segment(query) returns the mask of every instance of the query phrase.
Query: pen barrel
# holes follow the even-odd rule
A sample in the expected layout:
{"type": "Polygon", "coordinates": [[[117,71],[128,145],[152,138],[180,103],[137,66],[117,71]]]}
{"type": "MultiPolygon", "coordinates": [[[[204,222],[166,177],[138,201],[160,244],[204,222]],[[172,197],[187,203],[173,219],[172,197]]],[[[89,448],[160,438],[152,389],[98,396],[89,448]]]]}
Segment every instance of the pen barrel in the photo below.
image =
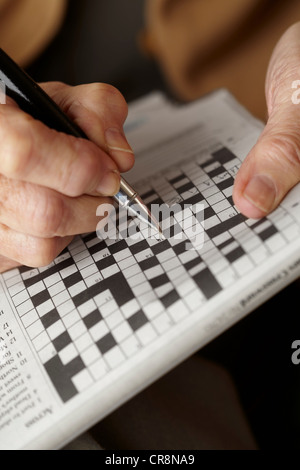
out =
{"type": "Polygon", "coordinates": [[[84,132],[74,123],[70,119],[28,74],[24,71],[0,48],[0,80],[4,83],[6,94],[14,100],[22,110],[36,119],[39,120],[52,129],[81,138],[87,138],[84,132]]]}

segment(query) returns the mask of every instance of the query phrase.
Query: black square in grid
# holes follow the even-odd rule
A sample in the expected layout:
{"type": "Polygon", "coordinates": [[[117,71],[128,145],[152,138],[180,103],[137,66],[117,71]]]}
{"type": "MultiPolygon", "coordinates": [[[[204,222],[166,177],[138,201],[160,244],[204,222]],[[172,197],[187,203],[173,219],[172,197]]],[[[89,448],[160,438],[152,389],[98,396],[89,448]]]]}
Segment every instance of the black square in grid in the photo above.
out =
{"type": "Polygon", "coordinates": [[[212,178],[213,178],[221,174],[226,172],[226,170],[223,166],[219,166],[219,167],[209,172],[208,173],[211,179],[212,178]]]}
{"type": "Polygon", "coordinates": [[[88,315],[84,318],[83,317],[83,321],[86,327],[89,329],[91,328],[104,319],[98,310],[94,310],[93,312],[88,315]]]}
{"type": "Polygon", "coordinates": [[[139,263],[139,265],[141,269],[143,272],[148,269],[152,268],[158,265],[159,265],[159,261],[157,260],[156,256],[153,256],[146,259],[139,263]]]}
{"type": "Polygon", "coordinates": [[[159,242],[158,244],[152,246],[151,249],[154,254],[154,255],[158,255],[163,252],[167,250],[170,246],[168,240],[164,240],[166,241],[159,242]]]}
{"type": "Polygon", "coordinates": [[[130,247],[131,252],[134,256],[135,255],[142,252],[143,251],[147,250],[149,247],[149,245],[146,240],[141,240],[143,241],[138,242],[130,247]]]}
{"type": "Polygon", "coordinates": [[[175,289],[173,290],[161,298],[160,299],[160,300],[166,309],[167,308],[169,307],[179,300],[180,300],[180,297],[176,290],[175,289]]]}
{"type": "Polygon", "coordinates": [[[99,350],[103,355],[113,348],[118,344],[111,333],[108,333],[108,334],[99,340],[96,344],[99,350]]]}
{"type": "Polygon", "coordinates": [[[51,326],[55,323],[60,320],[60,317],[57,311],[58,310],[53,310],[41,317],[41,321],[45,329],[49,328],[51,326]]]}
{"type": "Polygon", "coordinates": [[[230,177],[226,179],[225,180],[218,184],[217,185],[220,190],[223,191],[226,189],[227,189],[234,185],[234,179],[231,177],[230,177]]]}
{"type": "Polygon", "coordinates": [[[181,253],[182,255],[186,250],[186,240],[182,242],[181,242],[178,244],[174,246],[173,245],[173,250],[176,254],[178,257],[181,253]]]}
{"type": "Polygon", "coordinates": [[[258,234],[262,241],[266,241],[267,240],[274,235],[278,233],[278,231],[276,227],[272,225],[263,231],[258,234]]]}
{"type": "Polygon", "coordinates": [[[208,208],[204,209],[204,221],[207,220],[216,215],[215,211],[210,207],[206,207],[208,208]]]}
{"type": "Polygon", "coordinates": [[[186,178],[186,176],[181,174],[179,176],[174,178],[170,180],[169,180],[172,185],[176,185],[175,184],[180,182],[181,180],[185,180],[186,178]]]}
{"type": "Polygon", "coordinates": [[[65,286],[67,289],[75,285],[83,280],[82,276],[81,276],[80,272],[77,272],[65,278],[64,281],[65,286]]]}
{"type": "Polygon", "coordinates": [[[66,331],[52,341],[55,348],[57,352],[59,352],[72,343],[72,340],[67,331],[66,331]]]}
{"type": "Polygon", "coordinates": [[[227,260],[231,263],[233,263],[240,258],[246,254],[243,248],[241,247],[237,247],[237,248],[230,252],[226,255],[227,260]]]}
{"type": "Polygon", "coordinates": [[[153,289],[160,287],[170,282],[169,278],[168,278],[167,274],[163,274],[158,276],[150,280],[149,281],[153,289]]]}
{"type": "Polygon", "coordinates": [[[224,147],[219,150],[215,152],[212,154],[215,160],[219,162],[220,164],[224,165],[235,159],[236,159],[236,157],[228,148],[224,147]]]}
{"type": "Polygon", "coordinates": [[[136,331],[148,323],[148,319],[142,310],[140,310],[132,316],[127,320],[133,331],[136,331]]]}
{"type": "Polygon", "coordinates": [[[35,308],[42,304],[51,299],[49,292],[46,289],[41,292],[31,297],[32,302],[35,308]]]}
{"type": "Polygon", "coordinates": [[[96,263],[97,267],[100,271],[112,266],[116,264],[115,259],[112,257],[114,256],[108,256],[104,258],[103,258],[96,263]]]}
{"type": "Polygon", "coordinates": [[[189,182],[178,188],[177,187],[177,192],[180,194],[184,194],[185,192],[190,191],[195,188],[194,184],[191,182],[189,182]]]}

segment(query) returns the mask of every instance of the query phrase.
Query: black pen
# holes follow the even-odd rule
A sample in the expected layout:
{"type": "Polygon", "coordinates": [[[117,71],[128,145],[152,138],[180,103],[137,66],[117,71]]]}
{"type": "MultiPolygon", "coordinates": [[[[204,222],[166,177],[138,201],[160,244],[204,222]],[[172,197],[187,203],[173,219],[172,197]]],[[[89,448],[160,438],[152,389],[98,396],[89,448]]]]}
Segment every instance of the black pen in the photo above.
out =
{"type": "MultiPolygon", "coordinates": [[[[22,110],[36,119],[42,122],[49,127],[58,131],[78,137],[88,139],[86,135],[56,104],[26,72],[21,68],[0,48],[0,80],[5,86],[5,93],[14,100],[22,110]]],[[[121,177],[120,189],[117,195],[113,197],[120,207],[126,209],[131,217],[137,217],[143,222],[147,224],[162,236],[162,232],[158,223],[135,190],[121,177]]]]}

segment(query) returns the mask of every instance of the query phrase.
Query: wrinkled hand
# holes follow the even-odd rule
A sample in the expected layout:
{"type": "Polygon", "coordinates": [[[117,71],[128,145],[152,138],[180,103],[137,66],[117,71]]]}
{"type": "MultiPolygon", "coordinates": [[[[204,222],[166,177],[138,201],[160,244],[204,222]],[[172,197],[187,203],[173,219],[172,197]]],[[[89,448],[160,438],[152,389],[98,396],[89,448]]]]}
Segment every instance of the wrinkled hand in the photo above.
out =
{"type": "Polygon", "coordinates": [[[266,94],[268,110],[268,122],[260,138],[245,160],[236,178],[233,195],[235,203],[241,212],[245,215],[252,218],[261,218],[274,210],[291,188],[295,186],[300,180],[300,103],[300,90],[295,88],[300,85],[300,22],[288,29],[277,45],[270,62],[266,82],[266,94]]]}
{"type": "Polygon", "coordinates": [[[96,84],[70,87],[61,83],[48,83],[41,86],[56,102],[82,129],[91,140],[78,139],[50,129],[21,111],[12,100],[7,99],[7,104],[0,105],[0,273],[21,264],[33,267],[47,266],[69,244],[74,235],[95,230],[99,220],[96,216],[97,207],[118,192],[120,184],[120,172],[128,171],[134,163],[134,156],[123,132],[123,125],[128,112],[126,103],[121,94],[114,88],[108,85],[96,84]]]}

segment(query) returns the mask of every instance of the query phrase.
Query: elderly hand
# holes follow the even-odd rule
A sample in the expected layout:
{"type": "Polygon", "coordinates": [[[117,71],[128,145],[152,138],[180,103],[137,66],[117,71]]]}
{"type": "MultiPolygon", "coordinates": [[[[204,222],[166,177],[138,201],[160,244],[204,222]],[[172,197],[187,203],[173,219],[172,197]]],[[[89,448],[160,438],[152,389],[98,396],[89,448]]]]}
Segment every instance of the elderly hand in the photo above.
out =
{"type": "Polygon", "coordinates": [[[39,267],[47,265],[69,244],[74,235],[96,230],[97,223],[96,210],[99,205],[118,192],[120,184],[120,172],[128,171],[134,163],[133,153],[124,135],[123,126],[128,111],[124,98],[116,89],[108,85],[96,84],[70,87],[61,83],[48,83],[41,86],[56,102],[82,129],[91,141],[80,139],[54,131],[22,112],[11,99],[7,99],[7,104],[0,105],[0,272],[24,264],[31,267],[39,267]]]}
{"type": "Polygon", "coordinates": [[[268,122],[260,138],[245,160],[236,178],[233,197],[236,205],[243,214],[251,218],[261,218],[274,210],[291,188],[300,181],[300,103],[300,78],[300,22],[288,29],[277,45],[271,59],[266,81],[266,94],[268,110],[268,122]]]}

